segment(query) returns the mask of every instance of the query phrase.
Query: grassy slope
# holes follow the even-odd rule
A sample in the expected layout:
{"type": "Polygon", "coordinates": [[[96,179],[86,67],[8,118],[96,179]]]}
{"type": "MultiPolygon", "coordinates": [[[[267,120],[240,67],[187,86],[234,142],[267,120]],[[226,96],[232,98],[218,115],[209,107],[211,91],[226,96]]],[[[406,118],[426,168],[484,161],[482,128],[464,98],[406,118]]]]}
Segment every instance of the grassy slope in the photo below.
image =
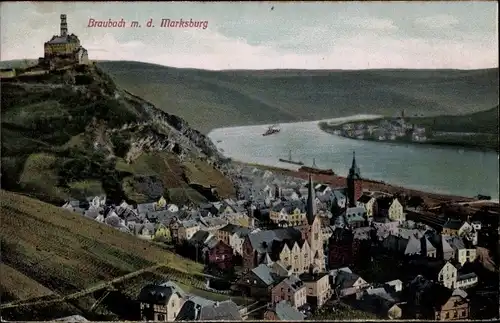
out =
{"type": "Polygon", "coordinates": [[[8,292],[10,298],[21,299],[46,295],[51,293],[68,294],[96,284],[155,264],[164,263],[169,267],[185,273],[200,273],[202,269],[201,265],[185,259],[152,244],[94,221],[46,203],[10,192],[2,190],[0,194],[1,206],[1,218],[2,278],[1,282],[2,292],[8,292]]]}
{"type": "Polygon", "coordinates": [[[256,71],[222,71],[218,72],[190,69],[181,69],[137,62],[99,62],[100,66],[110,74],[118,85],[146,99],[165,111],[178,115],[185,119],[194,127],[205,133],[216,127],[292,121],[315,120],[364,113],[391,115],[399,114],[403,108],[408,116],[418,115],[457,114],[484,110],[496,105],[498,101],[498,69],[462,71],[456,70],[377,70],[355,71],[302,71],[298,70],[256,71]]]}
{"type": "Polygon", "coordinates": [[[484,133],[491,134],[498,134],[499,129],[498,128],[499,106],[497,105],[496,107],[486,110],[463,115],[451,116],[442,116],[419,118],[410,118],[410,122],[427,128],[433,131],[450,132],[484,133]]]}

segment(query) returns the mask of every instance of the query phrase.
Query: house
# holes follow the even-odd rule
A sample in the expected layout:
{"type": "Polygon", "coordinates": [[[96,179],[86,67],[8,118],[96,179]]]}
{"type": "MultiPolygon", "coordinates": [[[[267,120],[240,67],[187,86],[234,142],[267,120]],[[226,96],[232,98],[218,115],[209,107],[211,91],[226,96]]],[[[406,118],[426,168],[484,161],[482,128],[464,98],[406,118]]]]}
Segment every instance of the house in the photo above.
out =
{"type": "Polygon", "coordinates": [[[374,197],[364,194],[357,201],[363,206],[366,211],[366,214],[368,218],[374,217],[376,214],[378,206],[377,205],[377,199],[374,197]]]}
{"type": "Polygon", "coordinates": [[[167,242],[171,242],[172,240],[170,228],[166,225],[162,223],[158,223],[155,227],[155,231],[154,233],[153,240],[158,241],[167,242]]]}
{"type": "Polygon", "coordinates": [[[228,224],[228,220],[222,217],[206,216],[201,216],[199,219],[200,230],[204,230],[210,232],[214,232],[221,229],[222,228],[228,224]]]}
{"type": "Polygon", "coordinates": [[[408,303],[406,308],[408,311],[408,316],[420,319],[444,320],[469,319],[469,306],[466,294],[460,290],[447,288],[444,286],[426,279],[419,275],[408,285],[406,299],[408,303]]]}
{"type": "Polygon", "coordinates": [[[390,204],[389,208],[388,209],[388,218],[393,221],[403,222],[405,219],[403,208],[402,204],[401,204],[397,198],[394,198],[390,204]]]}
{"type": "Polygon", "coordinates": [[[277,320],[282,321],[299,321],[305,319],[305,315],[300,312],[287,301],[282,301],[274,305],[271,304],[264,314],[264,320],[269,320],[273,321],[277,320]]]}
{"type": "Polygon", "coordinates": [[[460,288],[465,289],[473,286],[478,283],[478,276],[474,273],[469,273],[461,274],[457,268],[454,264],[448,261],[445,264],[439,272],[438,277],[438,282],[444,286],[450,289],[460,288]]]}
{"type": "Polygon", "coordinates": [[[306,220],[305,204],[300,200],[296,200],[292,201],[281,202],[275,205],[271,208],[269,216],[271,221],[275,223],[278,223],[284,220],[288,225],[293,226],[304,224],[306,220]]]}
{"type": "Polygon", "coordinates": [[[353,229],[363,227],[367,225],[367,219],[366,210],[362,207],[350,207],[346,209],[346,210],[342,215],[347,226],[353,229]]]}
{"type": "Polygon", "coordinates": [[[201,227],[199,222],[198,222],[194,220],[189,220],[185,221],[181,221],[178,228],[177,233],[178,231],[178,240],[181,241],[189,240],[196,232],[200,230],[201,227]]]}
{"type": "Polygon", "coordinates": [[[304,284],[307,289],[307,303],[314,308],[319,308],[323,306],[331,297],[333,293],[330,283],[328,273],[315,273],[311,272],[310,273],[302,274],[300,278],[304,283],[304,284]]]}
{"type": "Polygon", "coordinates": [[[467,294],[463,291],[459,289],[457,289],[452,292],[451,296],[442,299],[445,300],[444,304],[437,304],[435,311],[435,315],[434,319],[443,321],[460,320],[465,320],[469,319],[470,315],[470,307],[469,302],[467,298],[467,294]]]}
{"type": "Polygon", "coordinates": [[[243,295],[246,295],[253,298],[262,300],[269,301],[271,294],[272,287],[276,284],[279,279],[278,275],[272,271],[271,267],[265,264],[262,264],[257,267],[243,274],[237,282],[236,284],[243,295]]]}
{"type": "Polygon", "coordinates": [[[166,200],[162,195],[156,203],[155,208],[157,210],[165,209],[167,205],[167,201],[166,200]]]}
{"type": "Polygon", "coordinates": [[[218,239],[229,245],[230,245],[230,237],[241,227],[238,227],[232,224],[227,224],[227,225],[218,230],[215,234],[218,239]]]}
{"type": "Polygon", "coordinates": [[[455,259],[463,266],[467,262],[474,262],[477,257],[477,252],[475,248],[467,247],[463,239],[457,236],[453,236],[446,239],[448,243],[454,251],[455,259]]]}
{"type": "Polygon", "coordinates": [[[432,258],[436,258],[437,256],[437,248],[431,243],[427,237],[423,236],[420,238],[421,246],[421,254],[427,257],[432,258]]]}
{"type": "Polygon", "coordinates": [[[219,321],[223,320],[232,321],[241,321],[242,317],[237,304],[230,300],[220,302],[216,301],[212,301],[196,296],[192,296],[184,303],[177,316],[175,321],[219,321]]]}
{"type": "Polygon", "coordinates": [[[243,254],[243,244],[245,240],[245,238],[251,232],[250,229],[245,228],[241,228],[232,234],[229,238],[229,244],[233,249],[235,255],[239,255],[242,256],[243,254]]]}
{"type": "Polygon", "coordinates": [[[438,259],[442,259],[446,261],[450,260],[455,258],[455,251],[448,242],[449,237],[442,235],[432,231],[426,231],[425,236],[436,248],[436,254],[438,259]]]}
{"type": "Polygon", "coordinates": [[[208,258],[208,262],[213,265],[221,269],[226,270],[234,267],[233,258],[233,254],[234,256],[233,250],[229,245],[222,241],[215,238],[212,238],[216,241],[214,245],[210,244],[207,246],[208,258]]]}
{"type": "Polygon", "coordinates": [[[459,232],[459,231],[463,224],[462,221],[453,219],[448,219],[443,226],[443,228],[441,233],[442,235],[453,236],[457,236],[459,232]]]}
{"type": "Polygon", "coordinates": [[[279,283],[272,288],[271,293],[271,303],[276,304],[280,303],[282,301],[287,301],[296,309],[301,308],[306,302],[306,286],[296,275],[292,275],[285,278],[279,283]]]}
{"type": "Polygon", "coordinates": [[[138,298],[140,305],[141,317],[143,320],[156,321],[171,321],[175,320],[184,303],[185,294],[174,282],[168,282],[167,283],[159,285],[150,284],[143,287],[140,292],[138,298]]]}
{"type": "Polygon", "coordinates": [[[349,270],[342,269],[335,272],[333,276],[333,284],[335,292],[338,297],[346,297],[352,295],[359,295],[362,291],[371,285],[358,275],[353,273],[349,270]]]}

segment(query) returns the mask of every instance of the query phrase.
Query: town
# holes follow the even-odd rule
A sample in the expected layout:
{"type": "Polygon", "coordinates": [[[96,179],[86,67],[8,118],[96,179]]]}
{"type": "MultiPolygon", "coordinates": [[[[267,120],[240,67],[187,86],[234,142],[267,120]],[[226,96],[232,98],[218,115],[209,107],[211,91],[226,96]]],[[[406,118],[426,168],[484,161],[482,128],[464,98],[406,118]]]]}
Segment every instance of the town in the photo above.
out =
{"type": "Polygon", "coordinates": [[[90,197],[85,201],[69,201],[62,207],[137,237],[161,244],[180,255],[204,264],[208,279],[203,289],[218,297],[214,299],[184,290],[174,279],[161,282],[146,282],[137,290],[135,302],[142,320],[166,321],[199,320],[234,320],[255,319],[278,320],[336,319],[411,319],[460,320],[494,317],[497,313],[498,275],[488,253],[496,253],[498,207],[480,201],[465,203],[426,205],[420,196],[409,196],[369,191],[363,188],[361,173],[354,155],[344,187],[333,187],[316,181],[309,175],[308,180],[282,175],[275,172],[246,165],[232,165],[228,171],[237,186],[237,199],[227,199],[195,206],[174,205],[163,197],[149,203],[110,205],[105,196],[90,197]],[[243,305],[234,299],[247,299],[243,305]]]}
{"type": "Polygon", "coordinates": [[[418,143],[427,142],[430,133],[423,127],[419,127],[406,121],[403,112],[401,117],[390,119],[379,119],[346,123],[337,126],[323,125],[334,134],[349,138],[363,140],[386,141],[395,141],[416,142],[418,143]],[[332,130],[328,129],[333,126],[332,130]]]}

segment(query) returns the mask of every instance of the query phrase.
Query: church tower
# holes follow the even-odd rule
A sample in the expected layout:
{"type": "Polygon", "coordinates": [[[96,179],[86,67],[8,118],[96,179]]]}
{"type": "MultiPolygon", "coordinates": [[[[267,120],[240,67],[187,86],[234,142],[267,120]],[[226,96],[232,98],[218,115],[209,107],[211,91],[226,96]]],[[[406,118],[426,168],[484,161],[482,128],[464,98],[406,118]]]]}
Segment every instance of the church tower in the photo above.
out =
{"type": "Polygon", "coordinates": [[[311,266],[317,270],[325,270],[325,266],[323,246],[323,240],[321,232],[321,221],[317,214],[315,191],[314,183],[313,183],[311,175],[309,175],[308,191],[308,195],[306,209],[307,227],[306,231],[307,231],[306,238],[310,247],[311,251],[311,266]]]}
{"type": "Polygon", "coordinates": [[[362,179],[360,173],[359,167],[357,166],[355,156],[355,152],[353,152],[352,164],[347,177],[347,193],[348,203],[349,207],[355,207],[357,200],[361,197],[362,193],[362,179]]]}

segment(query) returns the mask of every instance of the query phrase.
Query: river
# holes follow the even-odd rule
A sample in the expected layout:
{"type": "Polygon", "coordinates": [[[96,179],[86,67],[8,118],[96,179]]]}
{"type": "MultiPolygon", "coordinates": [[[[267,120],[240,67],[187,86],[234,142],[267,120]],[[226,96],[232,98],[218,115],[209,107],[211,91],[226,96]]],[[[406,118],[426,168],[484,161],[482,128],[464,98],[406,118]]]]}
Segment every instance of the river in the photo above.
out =
{"type": "Polygon", "coordinates": [[[341,176],[346,176],[352,160],[352,152],[356,151],[356,159],[363,177],[413,189],[430,192],[472,197],[478,194],[489,195],[497,201],[499,194],[498,176],[499,172],[498,153],[425,145],[411,145],[355,140],[326,133],[319,129],[318,124],[321,121],[341,122],[350,120],[376,118],[374,115],[359,115],[350,117],[307,122],[280,124],[281,132],[268,136],[261,135],[267,129],[266,125],[221,128],[211,131],[208,135],[218,148],[222,150],[224,155],[238,161],[295,169],[296,166],[279,162],[278,158],[288,158],[289,149],[292,151],[292,159],[301,161],[310,166],[314,158],[318,167],[332,169],[341,176]]]}

